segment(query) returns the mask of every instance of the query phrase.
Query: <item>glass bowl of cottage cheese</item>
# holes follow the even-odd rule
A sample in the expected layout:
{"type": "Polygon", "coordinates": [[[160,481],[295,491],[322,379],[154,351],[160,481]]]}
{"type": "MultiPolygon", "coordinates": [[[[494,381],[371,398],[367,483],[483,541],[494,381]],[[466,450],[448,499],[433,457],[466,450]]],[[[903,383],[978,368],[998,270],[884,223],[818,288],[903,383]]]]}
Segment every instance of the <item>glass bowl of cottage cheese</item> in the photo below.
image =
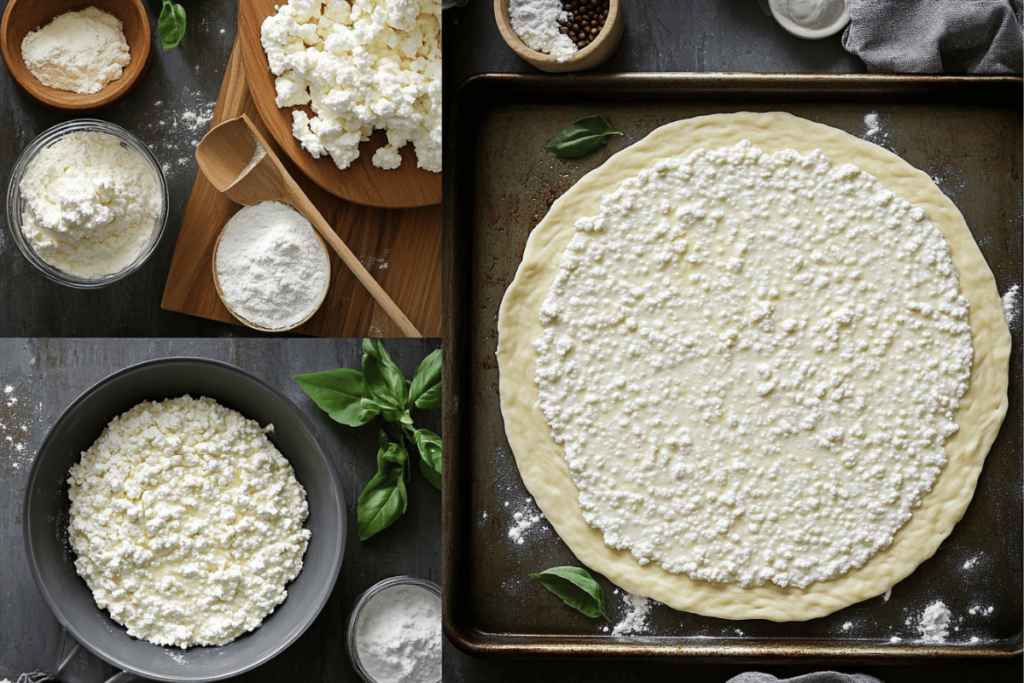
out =
{"type": "Polygon", "coordinates": [[[77,119],[53,126],[35,138],[25,149],[12,171],[7,194],[7,222],[16,245],[28,261],[50,280],[78,289],[94,289],[119,281],[140,268],[153,253],[166,227],[169,200],[166,180],[159,163],[150,149],[127,130],[107,122],[94,119],[77,119]]]}

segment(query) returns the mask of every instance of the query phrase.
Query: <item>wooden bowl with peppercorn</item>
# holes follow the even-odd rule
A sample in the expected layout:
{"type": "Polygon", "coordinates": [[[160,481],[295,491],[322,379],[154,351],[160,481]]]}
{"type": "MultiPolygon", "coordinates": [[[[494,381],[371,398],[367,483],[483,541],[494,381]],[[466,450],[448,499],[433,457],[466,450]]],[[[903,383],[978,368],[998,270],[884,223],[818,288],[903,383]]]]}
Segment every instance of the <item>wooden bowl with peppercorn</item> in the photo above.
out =
{"type": "Polygon", "coordinates": [[[503,38],[515,53],[535,67],[545,72],[558,73],[591,69],[606,61],[617,47],[621,39],[624,25],[620,0],[493,0],[497,26],[503,38]]]}

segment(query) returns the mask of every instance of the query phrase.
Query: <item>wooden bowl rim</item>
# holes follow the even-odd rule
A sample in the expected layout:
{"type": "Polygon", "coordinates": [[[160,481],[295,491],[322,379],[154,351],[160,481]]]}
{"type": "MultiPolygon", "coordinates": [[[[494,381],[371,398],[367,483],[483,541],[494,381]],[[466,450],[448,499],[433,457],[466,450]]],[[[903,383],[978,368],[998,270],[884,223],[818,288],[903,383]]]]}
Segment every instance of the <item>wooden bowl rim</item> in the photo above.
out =
{"type": "MultiPolygon", "coordinates": [[[[29,71],[23,60],[20,45],[25,35],[18,36],[16,41],[10,40],[11,17],[30,0],[10,0],[0,21],[0,52],[12,78],[21,91],[43,105],[57,110],[81,113],[96,110],[109,106],[133,89],[148,70],[153,55],[153,39],[148,12],[142,0],[119,0],[127,11],[134,11],[141,21],[142,29],[138,44],[129,43],[131,61],[117,80],[112,81],[95,93],[84,94],[53,88],[42,83],[29,71]],[[138,68],[134,66],[138,58],[137,48],[144,46],[146,51],[138,68]]],[[[88,0],[64,0],[57,2],[46,0],[43,4],[52,15],[45,21],[29,31],[37,30],[62,14],[72,11],[77,11],[97,4],[88,0]]],[[[114,14],[124,25],[125,21],[121,14],[114,14]]]]}
{"type": "Polygon", "coordinates": [[[621,23],[621,0],[609,0],[609,14],[596,39],[584,48],[575,52],[565,61],[559,62],[557,57],[535,50],[527,45],[513,29],[508,11],[509,0],[494,0],[495,15],[499,31],[511,49],[520,57],[540,69],[555,67],[568,71],[579,69],[591,68],[603,61],[588,65],[584,64],[574,68],[574,63],[586,62],[588,57],[602,49],[604,45],[618,39],[621,35],[616,36],[613,27],[621,23]]]}
{"type": "MultiPolygon", "coordinates": [[[[324,252],[327,257],[328,274],[326,283],[316,304],[308,315],[296,323],[287,327],[277,328],[265,328],[248,320],[235,311],[227,301],[223,292],[220,282],[216,264],[220,242],[228,223],[236,214],[232,214],[219,229],[214,245],[211,261],[211,267],[215,289],[221,301],[230,314],[244,326],[261,332],[276,333],[291,331],[309,321],[319,310],[325,300],[330,287],[332,271],[330,253],[325,242],[317,230],[310,224],[311,229],[324,252]]],[[[246,207],[240,205],[239,210],[246,207]]],[[[297,212],[294,207],[289,207],[297,212]]]]}

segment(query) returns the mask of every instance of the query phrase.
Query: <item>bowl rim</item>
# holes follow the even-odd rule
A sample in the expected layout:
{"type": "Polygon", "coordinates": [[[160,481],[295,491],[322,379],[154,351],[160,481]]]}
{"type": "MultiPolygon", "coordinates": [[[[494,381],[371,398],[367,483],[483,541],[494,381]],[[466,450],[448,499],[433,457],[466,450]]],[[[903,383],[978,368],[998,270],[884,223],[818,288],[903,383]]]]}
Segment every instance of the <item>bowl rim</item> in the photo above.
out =
{"type": "MultiPolygon", "coordinates": [[[[258,385],[280,400],[297,419],[315,442],[320,446],[321,440],[311,420],[284,393],[242,368],[221,360],[192,356],[167,356],[143,361],[120,369],[102,378],[87,388],[65,408],[49,428],[34,458],[25,487],[25,496],[21,507],[25,555],[35,584],[51,612],[65,630],[79,643],[95,656],[112,665],[134,674],[155,680],[173,682],[222,680],[251,670],[274,658],[294,643],[313,623],[329,600],[337,581],[343,561],[347,537],[346,503],[343,488],[336,468],[329,458],[324,458],[333,488],[336,493],[341,525],[336,551],[330,559],[330,581],[317,589],[312,609],[308,609],[299,627],[290,630],[259,656],[248,660],[241,666],[215,676],[186,674],[171,677],[135,666],[95,645],[87,634],[69,621],[64,611],[57,603],[42,578],[31,531],[34,527],[31,503],[42,460],[39,456],[49,445],[60,425],[69,419],[74,409],[93,398],[97,391],[125,376],[157,366],[174,365],[196,365],[213,367],[258,385]]],[[[266,616],[270,616],[286,603],[280,604],[266,616]]],[[[149,643],[154,649],[169,649],[162,646],[149,643]]],[[[126,629],[111,619],[108,612],[107,617],[120,629],[126,629]]],[[[133,637],[141,643],[146,641],[133,637]]]]}
{"type": "MultiPolygon", "coordinates": [[[[346,619],[345,647],[351,665],[365,683],[379,683],[363,666],[358,651],[356,640],[356,626],[363,610],[373,597],[393,587],[408,585],[420,587],[436,595],[441,600],[442,592],[440,586],[432,581],[408,575],[396,575],[379,581],[360,593],[354,601],[346,619]]],[[[435,683],[441,683],[439,678],[435,683]]]]}
{"type": "Polygon", "coordinates": [[[792,20],[778,9],[778,0],[767,0],[773,17],[780,26],[792,35],[803,39],[814,40],[825,38],[834,35],[850,23],[850,18],[846,4],[844,0],[842,11],[836,21],[828,26],[818,29],[811,29],[801,26],[792,20]]]}
{"type": "MultiPolygon", "coordinates": [[[[15,84],[22,93],[46,107],[63,112],[84,113],[106,108],[134,89],[142,79],[151,64],[154,50],[154,43],[148,11],[143,0],[129,0],[124,4],[138,15],[142,27],[139,45],[145,46],[142,65],[128,77],[123,72],[121,77],[108,83],[96,93],[86,94],[52,88],[35,79],[22,58],[20,45],[13,45],[9,39],[11,19],[21,3],[26,3],[30,0],[10,0],[0,20],[0,53],[15,84]],[[32,80],[26,83],[24,78],[18,77],[27,72],[32,80]]],[[[79,11],[93,5],[89,0],[73,0],[56,8],[49,19],[32,30],[37,30],[51,22],[60,15],[72,11],[79,11]]],[[[118,14],[117,19],[124,24],[124,18],[118,14]]],[[[55,3],[45,2],[46,6],[53,7],[55,3]]]]}
{"type": "Polygon", "coordinates": [[[11,171],[6,196],[6,222],[15,244],[24,257],[49,280],[72,288],[85,290],[102,288],[125,278],[140,269],[151,257],[159,244],[166,229],[169,215],[169,190],[166,176],[156,156],[148,146],[127,129],[107,121],[93,118],[77,118],[59,123],[41,132],[26,145],[11,171]],[[76,132],[98,132],[110,135],[140,154],[152,169],[162,196],[161,212],[154,225],[149,241],[129,265],[115,273],[92,278],[77,276],[63,271],[42,259],[28,241],[21,228],[23,203],[20,186],[30,165],[43,150],[54,144],[67,135],[76,132]]]}

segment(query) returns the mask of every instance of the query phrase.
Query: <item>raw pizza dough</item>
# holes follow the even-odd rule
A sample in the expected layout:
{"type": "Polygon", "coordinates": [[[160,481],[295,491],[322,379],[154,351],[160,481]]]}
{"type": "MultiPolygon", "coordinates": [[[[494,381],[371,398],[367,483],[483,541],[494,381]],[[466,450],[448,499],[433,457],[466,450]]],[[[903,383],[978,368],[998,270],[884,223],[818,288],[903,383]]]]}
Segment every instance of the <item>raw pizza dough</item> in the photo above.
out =
{"type": "Polygon", "coordinates": [[[960,212],[927,175],[885,149],[836,129],[786,114],[745,112],[697,117],[663,126],[587,175],[557,201],[530,235],[521,265],[502,302],[498,322],[498,352],[500,401],[507,437],[526,486],[561,538],[582,563],[633,594],[649,597],[681,610],[728,619],[805,620],[826,615],[852,604],[884,593],[932,555],[963,515],[973,495],[981,467],[1006,413],[1010,338],[995,280],[960,212]],[[750,588],[695,580],[684,574],[669,573],[653,562],[641,567],[628,550],[615,550],[604,543],[602,533],[585,523],[578,504],[578,493],[565,460],[538,405],[533,340],[543,335],[538,312],[549,290],[577,218],[593,215],[603,196],[660,159],[686,155],[699,148],[714,149],[732,145],[747,139],[767,154],[789,148],[805,153],[820,148],[835,167],[847,162],[876,177],[886,188],[923,210],[948,241],[962,292],[969,301],[974,355],[970,386],[955,417],[960,430],[946,442],[948,461],[933,488],[887,548],[861,566],[836,579],[799,589],[768,584],[750,588]]]}

